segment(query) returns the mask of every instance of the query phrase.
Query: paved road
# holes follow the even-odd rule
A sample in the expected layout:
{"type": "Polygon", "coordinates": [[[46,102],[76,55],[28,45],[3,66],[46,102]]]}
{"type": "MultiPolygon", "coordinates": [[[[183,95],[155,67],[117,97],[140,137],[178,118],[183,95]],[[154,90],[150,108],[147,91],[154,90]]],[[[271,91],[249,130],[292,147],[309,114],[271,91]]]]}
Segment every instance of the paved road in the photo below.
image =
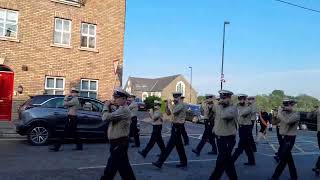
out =
{"type": "MultiPolygon", "coordinates": [[[[26,140],[22,139],[0,139],[0,180],[52,180],[54,179],[95,180],[99,179],[107,160],[109,154],[108,149],[109,145],[101,143],[89,143],[84,145],[84,151],[80,152],[72,152],[73,145],[69,144],[63,147],[63,151],[55,153],[48,151],[48,147],[44,146],[40,147],[34,147],[27,144],[26,140]]],[[[136,176],[138,180],[156,180],[166,178],[166,180],[184,179],[189,180],[199,180],[208,179],[215,166],[216,156],[211,156],[206,154],[210,149],[209,145],[205,146],[200,157],[196,157],[190,150],[199,142],[203,129],[202,125],[187,123],[187,130],[189,134],[191,145],[187,146],[186,149],[189,164],[188,168],[183,170],[177,169],[175,167],[179,160],[176,152],[174,150],[163,167],[160,171],[150,164],[157,159],[156,156],[159,152],[158,146],[154,148],[146,159],[141,158],[137,153],[137,149],[129,149],[129,156],[136,176]]],[[[269,136],[268,142],[258,144],[257,163],[257,167],[246,167],[242,164],[247,161],[244,155],[237,161],[236,166],[239,179],[266,179],[272,174],[276,164],[272,157],[278,146],[274,131],[269,136]]],[[[310,180],[319,178],[314,175],[311,170],[319,153],[316,141],[316,135],[312,132],[300,132],[293,152],[300,179],[306,179],[310,180]]],[[[144,128],[144,136],[141,137],[143,147],[149,139],[148,132],[151,126],[141,121],[141,127],[144,128]]],[[[168,141],[169,136],[170,124],[166,124],[163,133],[164,140],[168,141]]],[[[289,179],[289,177],[287,169],[281,179],[289,179]]],[[[228,179],[225,175],[222,179],[228,179]]],[[[117,175],[116,179],[120,179],[117,175]]]]}

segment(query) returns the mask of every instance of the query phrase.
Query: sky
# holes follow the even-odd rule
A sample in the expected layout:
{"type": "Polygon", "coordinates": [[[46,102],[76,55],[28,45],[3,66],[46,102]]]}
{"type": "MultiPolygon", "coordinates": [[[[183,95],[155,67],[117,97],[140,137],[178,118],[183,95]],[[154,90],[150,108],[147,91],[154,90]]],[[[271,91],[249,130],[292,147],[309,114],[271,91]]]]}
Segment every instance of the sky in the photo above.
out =
{"type": "MultiPolygon", "coordinates": [[[[250,95],[269,94],[275,89],[284,90],[286,94],[295,96],[301,94],[307,94],[320,98],[320,13],[308,11],[272,0],[137,0],[127,0],[124,58],[124,84],[129,76],[151,78],[181,74],[188,80],[190,79],[190,65],[193,69],[193,85],[199,95],[210,93],[216,94],[220,88],[220,80],[223,25],[224,21],[230,21],[226,28],[225,55],[224,73],[225,77],[224,89],[232,90],[235,94],[244,93],[250,95]]],[[[320,0],[287,0],[293,3],[320,10],[320,0]]]]}

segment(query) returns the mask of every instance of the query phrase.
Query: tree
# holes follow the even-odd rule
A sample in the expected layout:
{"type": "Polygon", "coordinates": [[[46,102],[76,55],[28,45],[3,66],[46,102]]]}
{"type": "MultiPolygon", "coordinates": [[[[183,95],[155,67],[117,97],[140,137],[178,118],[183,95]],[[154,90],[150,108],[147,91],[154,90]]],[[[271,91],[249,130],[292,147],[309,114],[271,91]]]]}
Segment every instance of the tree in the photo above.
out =
{"type": "Polygon", "coordinates": [[[319,105],[320,103],[320,101],[317,99],[311,96],[303,94],[296,97],[286,95],[284,91],[280,90],[275,90],[269,95],[257,95],[256,98],[256,102],[259,109],[262,110],[271,111],[271,109],[276,108],[282,105],[282,102],[285,97],[296,100],[298,103],[296,107],[296,108],[298,111],[302,111],[309,112],[313,110],[315,105],[319,105]]]}
{"type": "Polygon", "coordinates": [[[199,104],[203,104],[201,103],[205,100],[205,96],[198,96],[197,99],[197,103],[199,104]]]}
{"type": "Polygon", "coordinates": [[[315,105],[319,105],[319,100],[311,96],[307,95],[298,95],[300,96],[296,97],[297,102],[298,102],[297,106],[297,110],[301,111],[305,111],[309,112],[313,110],[315,105]]]}
{"type": "Polygon", "coordinates": [[[267,111],[271,109],[271,106],[269,102],[269,96],[267,95],[260,95],[256,96],[256,103],[258,107],[259,110],[263,110],[267,111]]]}
{"type": "Polygon", "coordinates": [[[155,100],[162,101],[161,98],[160,98],[156,96],[151,96],[147,97],[144,101],[145,105],[146,105],[146,109],[152,109],[154,106],[154,102],[155,100]]]}
{"type": "Polygon", "coordinates": [[[273,96],[277,96],[283,98],[285,97],[285,94],[283,90],[275,90],[270,94],[273,96]]]}

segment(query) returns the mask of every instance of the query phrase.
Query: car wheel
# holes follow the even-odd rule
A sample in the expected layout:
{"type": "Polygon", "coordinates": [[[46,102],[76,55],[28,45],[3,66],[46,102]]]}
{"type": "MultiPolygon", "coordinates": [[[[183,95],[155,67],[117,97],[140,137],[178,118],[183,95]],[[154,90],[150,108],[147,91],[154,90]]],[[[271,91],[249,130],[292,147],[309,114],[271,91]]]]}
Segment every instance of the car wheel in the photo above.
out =
{"type": "Polygon", "coordinates": [[[50,133],[48,128],[46,126],[42,125],[34,125],[28,130],[27,135],[27,136],[29,143],[35,146],[38,146],[45,145],[48,141],[50,133]]]}

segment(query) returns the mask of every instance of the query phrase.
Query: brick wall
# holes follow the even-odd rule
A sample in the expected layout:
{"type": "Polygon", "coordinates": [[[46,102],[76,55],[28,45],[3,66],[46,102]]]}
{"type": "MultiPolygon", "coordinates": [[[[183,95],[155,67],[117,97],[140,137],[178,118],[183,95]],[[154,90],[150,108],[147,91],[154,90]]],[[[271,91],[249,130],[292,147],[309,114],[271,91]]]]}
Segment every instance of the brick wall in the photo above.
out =
{"type": "Polygon", "coordinates": [[[98,98],[104,100],[111,97],[113,87],[121,84],[122,79],[114,74],[113,61],[119,61],[120,67],[123,63],[124,30],[125,26],[125,0],[87,0],[85,6],[77,7],[59,3],[49,0],[0,0],[0,8],[15,10],[19,11],[18,38],[19,42],[0,39],[0,57],[5,59],[4,64],[12,68],[15,74],[14,86],[16,90],[19,85],[24,86],[24,91],[22,95],[14,96],[14,101],[26,99],[29,95],[44,94],[45,76],[63,76],[65,79],[65,93],[68,93],[69,89],[74,86],[79,86],[80,78],[99,80],[98,94],[98,98]],[[52,46],[53,42],[54,24],[55,17],[68,19],[72,21],[71,48],[61,48],[52,46]],[[80,34],[82,22],[91,23],[97,25],[96,51],[88,51],[80,50],[80,34]],[[28,71],[22,71],[23,65],[28,67],[28,71]]]}

